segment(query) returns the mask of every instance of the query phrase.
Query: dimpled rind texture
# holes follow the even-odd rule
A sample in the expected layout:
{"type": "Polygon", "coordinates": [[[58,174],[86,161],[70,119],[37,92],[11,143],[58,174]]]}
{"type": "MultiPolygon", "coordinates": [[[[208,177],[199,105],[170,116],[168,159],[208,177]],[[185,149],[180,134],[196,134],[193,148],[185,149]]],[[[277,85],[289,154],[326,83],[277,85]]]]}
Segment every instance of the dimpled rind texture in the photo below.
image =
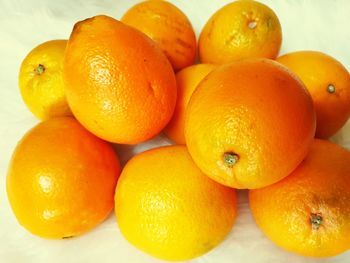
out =
{"type": "Polygon", "coordinates": [[[80,22],[75,25],[67,46],[64,64],[64,77],[68,102],[75,116],[90,132],[107,141],[123,144],[136,144],[147,140],[155,136],[163,129],[170,119],[174,110],[176,99],[176,82],[173,70],[169,62],[165,56],[152,40],[142,33],[108,16],[97,16],[80,22]]]}

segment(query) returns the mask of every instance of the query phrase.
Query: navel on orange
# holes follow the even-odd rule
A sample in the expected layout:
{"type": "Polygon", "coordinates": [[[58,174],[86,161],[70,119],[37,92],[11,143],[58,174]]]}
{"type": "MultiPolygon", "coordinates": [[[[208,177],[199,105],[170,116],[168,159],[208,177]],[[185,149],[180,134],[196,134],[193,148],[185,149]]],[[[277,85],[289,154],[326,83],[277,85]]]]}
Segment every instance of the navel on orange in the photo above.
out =
{"type": "Polygon", "coordinates": [[[282,41],[282,35],[281,26],[278,18],[274,12],[270,8],[263,4],[256,1],[249,1],[242,0],[235,1],[226,5],[217,11],[208,21],[205,25],[200,35],[198,49],[199,47],[199,55],[201,63],[213,63],[222,64],[245,58],[262,57],[273,59],[277,57],[282,41]]]}

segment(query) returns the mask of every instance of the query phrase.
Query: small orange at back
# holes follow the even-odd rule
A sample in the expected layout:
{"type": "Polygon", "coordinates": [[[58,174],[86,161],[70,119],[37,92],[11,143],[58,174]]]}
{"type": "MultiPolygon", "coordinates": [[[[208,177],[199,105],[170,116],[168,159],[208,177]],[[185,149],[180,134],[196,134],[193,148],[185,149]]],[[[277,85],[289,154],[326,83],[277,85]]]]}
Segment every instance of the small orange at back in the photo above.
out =
{"type": "Polygon", "coordinates": [[[234,188],[260,188],[279,181],[293,171],[306,156],[313,138],[315,130],[315,115],[311,98],[304,86],[288,69],[272,60],[264,59],[249,59],[221,66],[211,72],[199,85],[194,92],[187,107],[185,122],[185,132],[186,144],[194,161],[203,172],[218,182],[234,188]]]}
{"type": "Polygon", "coordinates": [[[235,1],[226,5],[217,11],[207,22],[201,32],[198,44],[200,61],[203,63],[211,63],[222,64],[245,58],[261,57],[273,59],[278,55],[282,41],[282,34],[280,22],[274,11],[267,6],[256,1],[249,1],[242,0],[235,1]]]}
{"type": "Polygon", "coordinates": [[[44,238],[55,239],[68,238],[82,234],[101,223],[110,213],[114,205],[114,191],[120,171],[120,167],[118,158],[110,144],[98,138],[86,130],[73,118],[67,117],[53,118],[39,124],[29,131],[18,144],[13,154],[7,177],[7,195],[13,211],[19,223],[33,234],[44,238]]]}
{"type": "Polygon", "coordinates": [[[125,13],[121,19],[122,22],[131,26],[143,32],[156,42],[166,55],[171,63],[175,71],[176,71],[193,64],[196,53],[196,37],[190,21],[182,11],[174,5],[166,1],[154,0],[149,0],[136,4],[125,13]]]}
{"type": "Polygon", "coordinates": [[[164,132],[171,140],[177,144],[185,144],[184,128],[185,118],[185,111],[188,103],[192,94],[201,80],[207,76],[211,71],[217,67],[216,65],[212,64],[197,64],[183,69],[176,74],[177,85],[178,91],[177,100],[174,113],[172,119],[164,130],[164,132]]]}
{"type": "Polygon", "coordinates": [[[66,93],[68,102],[75,116],[90,132],[107,141],[124,144],[136,144],[147,140],[158,134],[166,125],[172,116],[175,107],[177,90],[175,75],[170,63],[159,47],[143,33],[108,16],[96,16],[77,23],[74,27],[67,45],[64,63],[64,78],[66,85],[66,93]]]}
{"type": "Polygon", "coordinates": [[[350,75],[346,68],[337,60],[323,53],[314,51],[301,51],[289,53],[277,58],[277,61],[283,64],[293,71],[304,83],[309,91],[313,99],[317,117],[316,137],[323,138],[327,138],[335,134],[346,122],[350,115],[350,75]]]}
{"type": "Polygon", "coordinates": [[[304,256],[315,257],[331,257],[350,249],[350,152],[337,145],[324,140],[315,139],[309,153],[304,161],[289,176],[275,184],[261,189],[256,189],[249,192],[250,207],[257,224],[262,230],[274,243],[287,250],[304,256]]]}

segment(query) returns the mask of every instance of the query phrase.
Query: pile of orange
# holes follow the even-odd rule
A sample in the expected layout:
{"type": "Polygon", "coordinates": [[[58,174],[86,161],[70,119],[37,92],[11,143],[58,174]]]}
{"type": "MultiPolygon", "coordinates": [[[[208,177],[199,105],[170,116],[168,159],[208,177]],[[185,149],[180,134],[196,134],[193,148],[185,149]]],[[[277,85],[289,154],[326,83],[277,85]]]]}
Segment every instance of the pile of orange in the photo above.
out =
{"type": "Polygon", "coordinates": [[[281,25],[273,10],[257,1],[234,1],[215,12],[205,25],[198,39],[199,64],[194,65],[197,48],[196,37],[190,21],[182,11],[169,2],[150,0],[133,6],[119,21],[111,17],[99,15],[76,23],[68,41],[58,40],[46,42],[32,50],[24,60],[20,69],[19,84],[24,101],[33,114],[43,121],[25,135],[14,151],[7,178],[8,198],[18,222],[35,235],[55,239],[68,238],[83,234],[102,222],[114,208],[120,231],[131,244],[154,257],[172,261],[192,259],[210,251],[223,241],[231,230],[237,216],[236,189],[248,189],[251,210],[258,226],[273,242],[289,251],[310,257],[328,257],[350,250],[350,152],[326,140],[340,130],[350,116],[350,75],[341,63],[326,54],[312,51],[300,51],[278,57],[282,41],[281,25]],[[176,145],[155,148],[132,157],[124,167],[120,167],[118,157],[111,144],[137,144],[153,138],[163,131],[176,145]]]}

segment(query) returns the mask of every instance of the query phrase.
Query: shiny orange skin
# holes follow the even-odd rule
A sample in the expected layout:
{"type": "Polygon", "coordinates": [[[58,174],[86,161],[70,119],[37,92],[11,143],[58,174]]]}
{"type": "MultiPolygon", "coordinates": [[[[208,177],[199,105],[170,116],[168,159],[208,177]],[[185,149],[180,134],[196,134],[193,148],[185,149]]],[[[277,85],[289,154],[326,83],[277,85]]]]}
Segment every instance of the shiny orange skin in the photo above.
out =
{"type": "Polygon", "coordinates": [[[262,230],[274,243],[287,250],[301,255],[313,257],[327,257],[334,256],[350,249],[350,152],[334,144],[324,140],[315,139],[308,156],[289,176],[275,184],[262,189],[250,190],[249,197],[251,210],[258,225],[262,230]],[[321,223],[311,220],[320,215],[321,223]]]}
{"type": "Polygon", "coordinates": [[[316,137],[325,139],[335,134],[346,122],[350,115],[350,75],[346,68],[338,61],[332,57],[320,52],[312,51],[299,51],[286,54],[276,59],[278,62],[283,64],[295,73],[305,84],[313,99],[317,118],[316,137]],[[330,84],[335,88],[335,92],[329,92],[328,88],[330,84]]]}
{"type": "Polygon", "coordinates": [[[185,144],[184,126],[185,124],[185,111],[192,94],[198,85],[211,71],[217,67],[216,65],[212,64],[197,64],[183,69],[176,74],[177,88],[177,100],[174,113],[170,121],[164,130],[164,132],[171,140],[177,144],[185,144]]]}
{"type": "Polygon", "coordinates": [[[282,32],[279,20],[275,13],[268,6],[256,1],[251,1],[242,0],[235,1],[226,5],[217,11],[207,22],[201,32],[199,39],[198,45],[200,61],[204,63],[225,64],[237,60],[248,58],[260,57],[273,59],[277,57],[282,43],[282,32]]]}
{"type": "Polygon", "coordinates": [[[176,71],[191,65],[194,63],[196,52],[196,38],[195,33],[189,20],[183,12],[174,5],[166,1],[154,0],[149,0],[137,4],[132,7],[125,13],[121,19],[122,22],[139,30],[147,35],[158,44],[168,58],[174,69],[176,71]]]}
{"type": "Polygon", "coordinates": [[[93,135],[82,127],[74,118],[68,117],[50,119],[37,125],[26,134],[18,144],[14,152],[9,166],[7,178],[7,195],[13,211],[19,223],[34,235],[51,239],[61,239],[76,236],[84,233],[101,223],[110,213],[114,206],[114,191],[120,171],[119,161],[111,145],[93,135]]]}
{"type": "Polygon", "coordinates": [[[144,34],[108,16],[98,16],[76,23],[67,45],[64,63],[64,79],[66,83],[66,93],[69,104],[75,116],[90,132],[107,141],[123,144],[136,144],[147,140],[158,134],[166,125],[172,116],[176,101],[176,82],[173,70],[169,62],[161,50],[144,34]]]}
{"type": "Polygon", "coordinates": [[[237,211],[237,199],[235,190],[216,183],[201,172],[199,168],[195,165],[185,146],[178,145],[157,148],[149,150],[135,156],[127,163],[122,172],[116,189],[115,200],[115,211],[120,231],[129,242],[141,250],[155,257],[171,261],[188,260],[203,255],[218,245],[229,233],[235,220],[237,211]]]}
{"type": "Polygon", "coordinates": [[[249,59],[222,66],[211,72],[199,85],[193,94],[187,107],[185,125],[185,133],[186,143],[193,159],[202,171],[216,181],[225,185],[236,188],[259,188],[277,182],[294,170],[307,154],[315,132],[315,115],[311,98],[304,86],[289,70],[276,62],[266,59],[249,59]],[[234,163],[232,156],[236,158],[234,163]]]}

